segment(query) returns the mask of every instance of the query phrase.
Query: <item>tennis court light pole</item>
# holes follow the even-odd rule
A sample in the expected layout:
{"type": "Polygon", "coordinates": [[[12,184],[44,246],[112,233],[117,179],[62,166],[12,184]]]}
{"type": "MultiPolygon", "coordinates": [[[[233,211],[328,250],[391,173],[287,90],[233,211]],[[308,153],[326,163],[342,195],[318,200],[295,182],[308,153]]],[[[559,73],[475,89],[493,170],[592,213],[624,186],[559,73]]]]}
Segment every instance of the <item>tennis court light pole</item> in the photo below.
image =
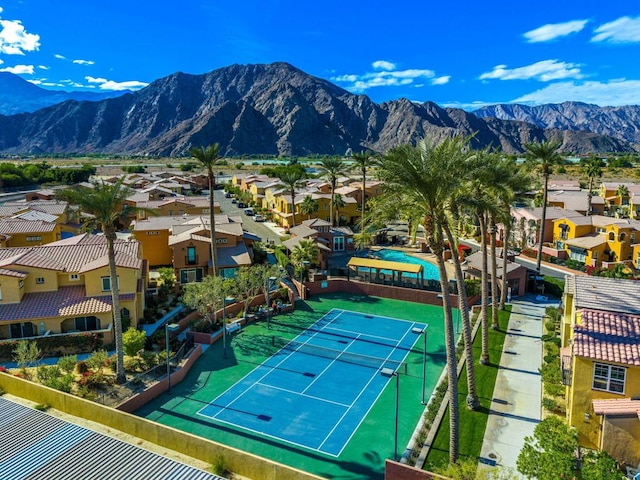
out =
{"type": "Polygon", "coordinates": [[[226,305],[231,304],[235,302],[235,298],[231,297],[225,297],[223,301],[223,346],[224,358],[227,358],[227,343],[226,339],[227,331],[227,324],[226,305]]]}
{"type": "Polygon", "coordinates": [[[398,426],[399,404],[399,374],[397,371],[390,368],[384,368],[380,371],[383,376],[392,377],[396,377],[395,394],[395,422],[394,445],[394,461],[398,461],[398,426]]]}
{"type": "Polygon", "coordinates": [[[269,331],[270,329],[270,300],[269,296],[271,287],[275,284],[276,279],[277,278],[272,276],[268,278],[268,280],[265,291],[266,302],[266,306],[267,312],[266,311],[267,319],[267,327],[269,331]]]}
{"type": "Polygon", "coordinates": [[[179,330],[180,325],[175,323],[169,324],[168,321],[165,324],[165,332],[166,354],[166,364],[168,383],[168,388],[167,392],[171,394],[171,376],[170,355],[169,332],[174,332],[179,330]]]}
{"type": "Polygon", "coordinates": [[[427,403],[425,398],[426,394],[426,359],[427,337],[427,325],[423,328],[416,327],[412,328],[412,332],[419,335],[423,335],[423,346],[422,385],[422,398],[421,402],[424,406],[427,403]]]}

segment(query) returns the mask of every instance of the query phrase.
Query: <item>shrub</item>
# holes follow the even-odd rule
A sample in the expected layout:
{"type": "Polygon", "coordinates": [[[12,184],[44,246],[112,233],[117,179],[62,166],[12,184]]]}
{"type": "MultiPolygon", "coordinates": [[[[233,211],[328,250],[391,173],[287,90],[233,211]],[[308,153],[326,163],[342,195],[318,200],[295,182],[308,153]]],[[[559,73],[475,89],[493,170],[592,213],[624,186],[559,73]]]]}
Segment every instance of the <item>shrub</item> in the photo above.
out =
{"type": "Polygon", "coordinates": [[[108,361],[108,353],[104,350],[96,350],[86,361],[90,369],[95,370],[99,370],[106,366],[108,361]]]}
{"type": "Polygon", "coordinates": [[[78,362],[76,355],[66,355],[58,359],[57,364],[61,370],[67,373],[73,373],[78,362]]]}
{"type": "Polygon", "coordinates": [[[144,363],[145,367],[145,369],[150,369],[156,365],[158,364],[157,356],[158,355],[153,352],[148,351],[144,351],[141,353],[141,357],[144,363]]]}
{"type": "Polygon", "coordinates": [[[144,331],[140,331],[133,327],[131,327],[123,333],[122,342],[123,340],[123,348],[125,355],[133,357],[137,355],[138,352],[144,348],[146,340],[146,335],[144,331]]]}
{"type": "Polygon", "coordinates": [[[145,362],[141,357],[135,356],[126,356],[124,359],[124,367],[126,371],[132,372],[136,372],[140,371],[144,369],[145,362]]]}
{"type": "Polygon", "coordinates": [[[554,412],[558,409],[558,405],[557,401],[553,399],[548,397],[544,397],[542,401],[542,406],[547,410],[554,412]]]}
{"type": "Polygon", "coordinates": [[[82,360],[77,362],[77,370],[79,374],[83,374],[89,371],[90,369],[89,365],[86,360],[82,360]]]}
{"type": "Polygon", "coordinates": [[[34,409],[41,411],[45,411],[49,409],[51,407],[47,404],[36,404],[34,407],[34,409]]]}

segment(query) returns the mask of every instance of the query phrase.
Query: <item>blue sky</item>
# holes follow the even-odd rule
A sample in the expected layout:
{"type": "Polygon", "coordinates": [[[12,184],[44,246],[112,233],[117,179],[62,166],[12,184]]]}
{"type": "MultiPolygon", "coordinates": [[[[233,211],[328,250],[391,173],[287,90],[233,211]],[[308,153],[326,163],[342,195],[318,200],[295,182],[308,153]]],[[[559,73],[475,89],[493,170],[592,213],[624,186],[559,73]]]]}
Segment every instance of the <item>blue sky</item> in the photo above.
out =
{"type": "Polygon", "coordinates": [[[112,0],[106,3],[83,0],[0,0],[0,70],[13,72],[44,88],[97,90],[138,89],[153,81],[178,71],[199,74],[234,64],[287,62],[312,75],[327,79],[351,92],[365,94],[378,103],[403,97],[416,102],[433,101],[440,105],[472,109],[486,104],[503,103],[545,104],[571,100],[604,105],[640,105],[640,4],[634,1],[609,0],[463,1],[345,1],[305,2],[285,0],[184,0],[180,2],[141,0],[112,0]]]}

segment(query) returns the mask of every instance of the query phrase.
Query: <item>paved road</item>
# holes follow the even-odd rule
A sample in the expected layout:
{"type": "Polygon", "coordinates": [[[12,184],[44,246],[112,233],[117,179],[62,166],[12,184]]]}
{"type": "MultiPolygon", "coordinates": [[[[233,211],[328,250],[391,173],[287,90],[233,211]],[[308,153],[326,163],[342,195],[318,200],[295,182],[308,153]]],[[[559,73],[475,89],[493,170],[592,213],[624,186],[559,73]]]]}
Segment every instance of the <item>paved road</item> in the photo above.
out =
{"type": "Polygon", "coordinates": [[[243,222],[243,229],[258,236],[262,239],[262,242],[266,244],[268,240],[274,241],[277,245],[281,243],[279,235],[261,222],[255,222],[251,216],[245,215],[243,209],[239,208],[231,202],[231,198],[224,198],[224,190],[214,190],[214,200],[219,202],[222,213],[230,215],[240,215],[243,222]]]}

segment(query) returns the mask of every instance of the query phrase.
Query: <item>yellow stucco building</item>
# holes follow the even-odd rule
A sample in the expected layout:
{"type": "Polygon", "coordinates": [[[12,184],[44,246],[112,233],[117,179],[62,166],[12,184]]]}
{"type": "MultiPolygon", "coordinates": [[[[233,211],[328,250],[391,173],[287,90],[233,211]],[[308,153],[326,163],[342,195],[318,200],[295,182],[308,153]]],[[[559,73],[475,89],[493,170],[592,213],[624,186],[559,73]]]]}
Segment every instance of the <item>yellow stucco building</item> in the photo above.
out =
{"type": "Polygon", "coordinates": [[[563,380],[566,386],[567,422],[578,430],[581,445],[590,448],[604,450],[621,462],[636,466],[640,460],[640,343],[640,285],[633,281],[589,276],[567,276],[563,303],[564,309],[561,333],[562,348],[561,352],[563,380]]]}
{"type": "MultiPolygon", "coordinates": [[[[94,332],[102,334],[105,344],[113,341],[111,290],[106,243],[103,236],[85,234],[41,246],[9,248],[0,249],[0,341],[21,338],[78,334],[84,332],[94,332]]],[[[143,315],[146,284],[146,276],[138,242],[117,240],[115,246],[121,313],[124,320],[135,326],[143,315]]]]}

